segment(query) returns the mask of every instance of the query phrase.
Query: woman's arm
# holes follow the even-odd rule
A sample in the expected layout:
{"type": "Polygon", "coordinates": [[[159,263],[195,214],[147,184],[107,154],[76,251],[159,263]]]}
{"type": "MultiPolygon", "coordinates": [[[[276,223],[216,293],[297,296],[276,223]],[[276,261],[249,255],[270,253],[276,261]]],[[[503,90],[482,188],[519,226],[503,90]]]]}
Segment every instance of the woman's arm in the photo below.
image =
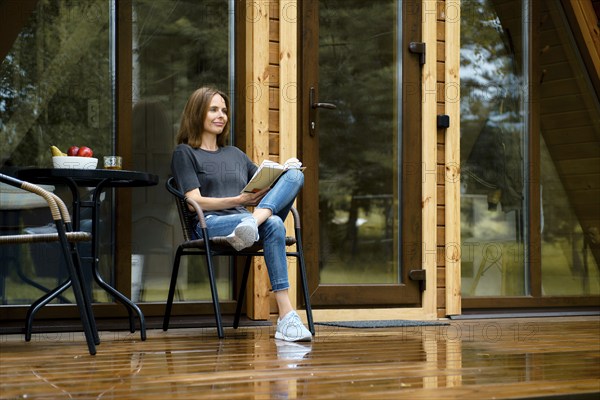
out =
{"type": "Polygon", "coordinates": [[[197,202],[203,210],[210,211],[220,210],[232,208],[239,206],[256,206],[268,191],[269,187],[255,193],[243,193],[237,196],[233,197],[215,198],[217,197],[206,197],[201,195],[200,190],[197,188],[185,193],[185,196],[197,202]]]}

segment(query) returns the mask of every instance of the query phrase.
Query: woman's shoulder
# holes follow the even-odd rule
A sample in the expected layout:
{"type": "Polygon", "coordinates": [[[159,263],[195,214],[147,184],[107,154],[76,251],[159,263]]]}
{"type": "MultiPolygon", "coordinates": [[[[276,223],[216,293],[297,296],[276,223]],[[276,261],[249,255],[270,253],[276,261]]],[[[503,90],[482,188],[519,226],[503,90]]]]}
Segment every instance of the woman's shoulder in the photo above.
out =
{"type": "Polygon", "coordinates": [[[240,157],[247,157],[246,153],[243,152],[243,151],[236,147],[231,145],[230,145],[222,147],[222,151],[225,153],[233,155],[240,157]]]}
{"type": "Polygon", "coordinates": [[[182,143],[175,146],[174,152],[182,153],[186,153],[193,152],[194,149],[190,146],[188,144],[182,143]]]}
{"type": "Polygon", "coordinates": [[[232,152],[236,152],[243,153],[240,149],[235,146],[231,145],[225,145],[227,146],[223,146],[222,149],[223,151],[232,152]]]}

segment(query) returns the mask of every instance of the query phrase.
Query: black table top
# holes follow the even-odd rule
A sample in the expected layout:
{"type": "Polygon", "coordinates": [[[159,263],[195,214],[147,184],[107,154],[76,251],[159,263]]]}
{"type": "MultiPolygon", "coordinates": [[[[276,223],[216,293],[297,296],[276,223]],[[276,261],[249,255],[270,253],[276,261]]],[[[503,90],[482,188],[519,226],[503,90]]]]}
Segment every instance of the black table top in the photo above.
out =
{"type": "Polygon", "coordinates": [[[73,180],[78,186],[85,187],[95,187],[101,183],[106,187],[140,187],[158,185],[158,176],[153,174],[140,171],[100,169],[80,169],[58,168],[23,168],[16,172],[17,178],[33,183],[40,183],[57,184],[62,183],[66,180],[73,180]]]}

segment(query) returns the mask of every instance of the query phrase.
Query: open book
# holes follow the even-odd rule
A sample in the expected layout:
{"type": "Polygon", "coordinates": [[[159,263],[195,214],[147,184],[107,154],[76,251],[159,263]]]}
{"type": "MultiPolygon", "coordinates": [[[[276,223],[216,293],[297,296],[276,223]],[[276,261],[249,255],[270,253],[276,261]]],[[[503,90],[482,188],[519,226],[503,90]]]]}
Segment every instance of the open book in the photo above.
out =
{"type": "Polygon", "coordinates": [[[271,187],[284,172],[290,169],[300,169],[304,171],[305,167],[302,167],[302,163],[296,158],[289,158],[283,165],[270,160],[263,160],[255,173],[242,192],[251,193],[259,191],[267,187],[271,187]]]}

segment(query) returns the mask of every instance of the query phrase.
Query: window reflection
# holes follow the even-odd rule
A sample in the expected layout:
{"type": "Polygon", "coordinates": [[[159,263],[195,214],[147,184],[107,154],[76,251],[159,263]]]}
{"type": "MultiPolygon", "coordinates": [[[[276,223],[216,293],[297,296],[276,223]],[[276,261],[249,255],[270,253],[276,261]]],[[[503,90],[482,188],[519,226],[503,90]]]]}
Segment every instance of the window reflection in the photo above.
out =
{"type": "Polygon", "coordinates": [[[557,2],[543,2],[539,45],[541,82],[540,86],[541,198],[542,229],[541,238],[542,289],[544,295],[598,295],[600,291],[599,265],[600,259],[600,209],[598,202],[599,175],[598,164],[598,145],[600,138],[600,107],[597,96],[593,93],[581,55],[573,39],[570,28],[566,25],[562,9],[557,2]]]}
{"type": "Polygon", "coordinates": [[[505,7],[494,1],[481,0],[464,3],[461,22],[461,234],[464,249],[462,255],[462,282],[463,294],[468,296],[491,295],[526,295],[525,279],[524,234],[525,193],[524,188],[526,158],[524,105],[525,97],[523,79],[521,13],[520,7],[505,7]]]}
{"type": "MultiPolygon", "coordinates": [[[[174,250],[183,239],[174,199],[165,189],[165,182],[170,174],[170,163],[180,116],[189,95],[200,86],[213,85],[227,91],[231,87],[228,79],[232,56],[229,52],[230,24],[230,0],[193,1],[147,0],[133,0],[133,32],[132,53],[133,61],[132,122],[133,162],[134,168],[158,175],[160,180],[158,186],[134,190],[132,216],[132,297],[139,301],[166,301],[174,250]]],[[[209,283],[200,257],[183,257],[178,282],[178,293],[181,300],[210,300],[209,283]]],[[[227,260],[218,260],[225,264],[216,268],[220,298],[231,298],[231,284],[227,260]]]]}
{"type": "MultiPolygon", "coordinates": [[[[0,37],[0,60],[0,167],[4,173],[14,174],[16,168],[27,166],[52,167],[50,146],[55,145],[64,152],[72,145],[91,147],[96,156],[113,153],[113,80],[109,0],[95,0],[68,2],[56,0],[34,2],[5,1],[4,13],[0,17],[0,24],[14,28],[8,36],[0,37]]],[[[0,302],[7,304],[29,304],[43,294],[47,288],[53,288],[67,275],[53,246],[1,246],[0,251],[0,302]],[[56,269],[47,268],[48,260],[55,260],[56,269]]],[[[26,229],[42,229],[51,220],[47,211],[29,203],[23,193],[12,193],[4,186],[0,186],[0,228],[5,232],[21,232],[26,229]]],[[[109,236],[112,226],[103,223],[100,253],[102,276],[111,276],[113,248],[109,236]]],[[[54,187],[54,192],[70,203],[70,193],[66,188],[54,187]]],[[[111,211],[111,199],[107,195],[101,212],[111,211]]],[[[94,293],[96,301],[106,301],[106,296],[99,290],[94,293]]],[[[69,291],[59,301],[68,302],[69,291]]],[[[82,256],[89,250],[82,248],[82,256]]]]}
{"type": "Polygon", "coordinates": [[[399,2],[392,0],[366,2],[359,0],[322,0],[319,4],[319,98],[337,105],[337,110],[326,110],[319,113],[319,176],[320,282],[324,284],[394,284],[400,281],[398,254],[398,191],[399,123],[396,108],[399,101],[398,66],[401,62],[397,53],[399,18],[398,12],[399,2]]]}

